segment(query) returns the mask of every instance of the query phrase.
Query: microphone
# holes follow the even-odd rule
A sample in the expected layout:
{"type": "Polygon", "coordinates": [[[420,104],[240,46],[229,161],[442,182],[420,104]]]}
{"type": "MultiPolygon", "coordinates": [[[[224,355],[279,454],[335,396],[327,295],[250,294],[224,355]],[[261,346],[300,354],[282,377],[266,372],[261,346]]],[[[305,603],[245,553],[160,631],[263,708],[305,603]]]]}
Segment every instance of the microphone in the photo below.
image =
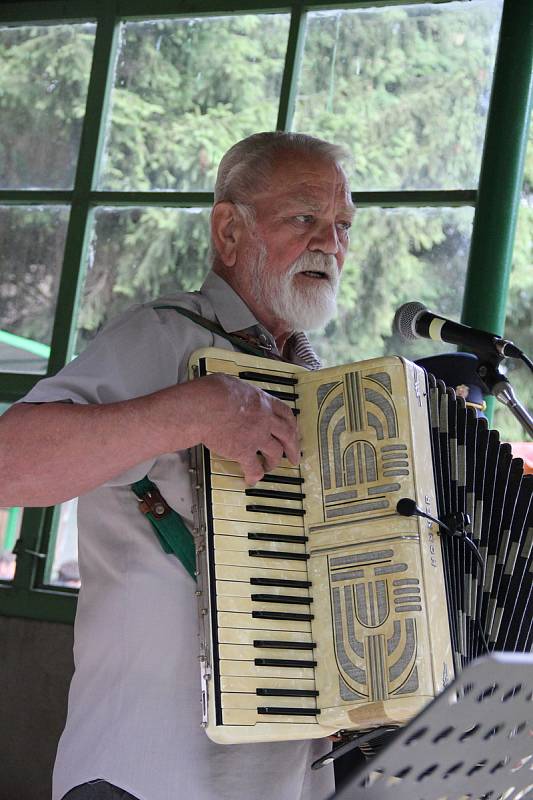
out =
{"type": "Polygon", "coordinates": [[[523,352],[511,342],[497,335],[461,324],[445,318],[428,310],[422,303],[416,301],[406,303],[396,310],[391,331],[407,342],[419,338],[427,338],[467,347],[476,354],[489,355],[495,354],[499,357],[523,358],[523,352]]]}

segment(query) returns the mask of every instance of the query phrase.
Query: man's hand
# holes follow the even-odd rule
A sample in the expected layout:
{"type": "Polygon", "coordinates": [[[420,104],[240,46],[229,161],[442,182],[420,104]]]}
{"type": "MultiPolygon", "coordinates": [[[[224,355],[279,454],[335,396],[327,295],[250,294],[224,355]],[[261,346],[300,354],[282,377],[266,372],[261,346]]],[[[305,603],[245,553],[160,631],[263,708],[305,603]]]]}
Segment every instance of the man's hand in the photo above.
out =
{"type": "Polygon", "coordinates": [[[221,457],[238,462],[243,470],[245,482],[253,486],[264,474],[279,465],[284,453],[294,466],[300,462],[299,440],[296,419],[290,408],[282,401],[272,397],[262,390],[235,377],[219,374],[204,377],[192,382],[191,389],[196,389],[198,401],[196,408],[199,416],[199,440],[213,452],[221,457]]]}

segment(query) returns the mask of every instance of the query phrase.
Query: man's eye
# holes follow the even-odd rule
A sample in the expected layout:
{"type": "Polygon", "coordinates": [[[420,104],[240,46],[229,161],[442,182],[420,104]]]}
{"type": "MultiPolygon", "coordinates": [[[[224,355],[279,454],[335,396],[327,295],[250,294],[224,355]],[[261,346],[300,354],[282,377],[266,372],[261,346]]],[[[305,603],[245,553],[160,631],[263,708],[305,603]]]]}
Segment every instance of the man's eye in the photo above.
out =
{"type": "Polygon", "coordinates": [[[352,223],[349,221],[341,221],[336,223],[338,227],[342,230],[347,231],[349,231],[352,223]]]}
{"type": "Polygon", "coordinates": [[[309,214],[302,214],[294,217],[295,220],[308,224],[314,221],[314,216],[309,214]]]}

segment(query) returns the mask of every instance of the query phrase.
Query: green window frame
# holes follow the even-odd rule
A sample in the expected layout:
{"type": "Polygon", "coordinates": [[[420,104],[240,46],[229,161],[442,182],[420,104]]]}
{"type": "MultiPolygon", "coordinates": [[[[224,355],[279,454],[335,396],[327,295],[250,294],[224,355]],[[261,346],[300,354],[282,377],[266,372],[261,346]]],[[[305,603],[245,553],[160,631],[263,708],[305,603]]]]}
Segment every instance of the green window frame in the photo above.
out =
{"type": "MultiPolygon", "coordinates": [[[[211,192],[184,193],[163,191],[135,192],[100,191],[95,188],[101,163],[107,113],[118,49],[118,31],[122,21],[204,15],[281,12],[290,13],[290,25],[278,108],[277,129],[290,130],[295,106],[297,80],[301,62],[307,12],[316,10],[415,5],[423,2],[446,3],[452,0],[368,0],[361,2],[334,2],[330,0],[294,0],[284,3],[278,0],[72,0],[40,0],[36,2],[5,2],[0,8],[0,25],[20,24],[94,22],[97,27],[75,179],[72,190],[0,190],[0,205],[69,205],[70,213],[47,372],[53,375],[65,365],[72,355],[75,315],[94,211],[100,206],[211,207],[213,196],[211,192]]],[[[475,206],[475,214],[462,317],[465,323],[503,333],[505,305],[531,106],[531,83],[533,7],[529,0],[504,0],[499,44],[478,190],[382,192],[353,192],[355,205],[380,207],[475,206]],[[499,158],[500,142],[505,141],[506,159],[499,158]]],[[[24,512],[19,541],[16,546],[17,564],[13,582],[0,582],[0,614],[66,622],[73,622],[77,591],[60,587],[42,587],[47,576],[47,554],[54,541],[54,508],[26,508],[24,512]]],[[[4,372],[0,392],[0,403],[11,403],[23,397],[42,376],[4,372]]]]}

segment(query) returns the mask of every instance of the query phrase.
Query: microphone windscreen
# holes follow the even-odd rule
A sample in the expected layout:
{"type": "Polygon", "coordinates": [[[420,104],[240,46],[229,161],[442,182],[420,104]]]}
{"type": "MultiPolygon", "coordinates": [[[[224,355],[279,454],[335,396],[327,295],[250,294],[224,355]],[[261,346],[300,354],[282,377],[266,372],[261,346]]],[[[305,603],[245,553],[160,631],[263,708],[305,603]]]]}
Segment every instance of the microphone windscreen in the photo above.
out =
{"type": "Polygon", "coordinates": [[[400,336],[403,340],[410,341],[419,338],[414,327],[414,323],[419,313],[427,310],[426,306],[416,300],[405,304],[398,308],[395,314],[392,326],[392,332],[400,336]]]}
{"type": "Polygon", "coordinates": [[[415,515],[419,512],[416,502],[410,498],[402,498],[397,502],[396,509],[400,515],[408,517],[415,515]]]}

